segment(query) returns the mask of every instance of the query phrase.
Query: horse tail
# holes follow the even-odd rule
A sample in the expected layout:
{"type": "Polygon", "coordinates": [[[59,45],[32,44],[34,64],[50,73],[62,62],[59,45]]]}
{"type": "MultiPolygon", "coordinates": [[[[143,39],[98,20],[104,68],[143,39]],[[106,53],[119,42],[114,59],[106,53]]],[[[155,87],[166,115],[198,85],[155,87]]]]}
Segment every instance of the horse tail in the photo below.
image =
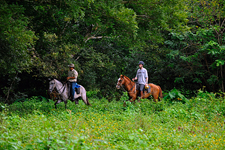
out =
{"type": "Polygon", "coordinates": [[[159,97],[162,98],[163,98],[162,91],[160,86],[158,86],[159,88],[159,97]]]}
{"type": "Polygon", "coordinates": [[[91,107],[91,105],[88,100],[88,97],[86,96],[87,105],[90,105],[91,107]]]}

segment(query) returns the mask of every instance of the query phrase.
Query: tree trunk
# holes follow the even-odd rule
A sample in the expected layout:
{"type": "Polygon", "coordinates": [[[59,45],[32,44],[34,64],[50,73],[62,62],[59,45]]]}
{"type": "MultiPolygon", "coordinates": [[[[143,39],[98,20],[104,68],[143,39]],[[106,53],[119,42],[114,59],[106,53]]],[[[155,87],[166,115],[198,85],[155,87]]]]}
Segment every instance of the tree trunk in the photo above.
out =
{"type": "Polygon", "coordinates": [[[221,87],[222,85],[222,92],[224,92],[224,88],[223,77],[223,72],[222,74],[223,69],[222,68],[223,68],[221,64],[220,68],[221,68],[221,73],[222,83],[221,87]]]}
{"type": "Polygon", "coordinates": [[[18,74],[18,72],[17,72],[15,77],[14,78],[14,79],[11,83],[7,93],[7,96],[5,102],[8,103],[10,102],[8,102],[10,91],[11,90],[16,78],[18,74]]]}

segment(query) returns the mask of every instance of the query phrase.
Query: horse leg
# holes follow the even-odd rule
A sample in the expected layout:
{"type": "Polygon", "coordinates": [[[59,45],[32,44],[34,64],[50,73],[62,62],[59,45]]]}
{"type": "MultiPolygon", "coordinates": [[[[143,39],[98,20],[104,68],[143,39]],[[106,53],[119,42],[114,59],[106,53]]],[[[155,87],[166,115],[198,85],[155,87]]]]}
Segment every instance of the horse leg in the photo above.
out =
{"type": "Polygon", "coordinates": [[[136,97],[134,95],[130,101],[132,104],[132,102],[135,103],[136,97]]]}
{"type": "Polygon", "coordinates": [[[77,97],[75,100],[75,104],[78,105],[79,103],[79,101],[77,97]]]}
{"type": "Polygon", "coordinates": [[[64,101],[65,107],[66,110],[67,108],[67,100],[64,101]]]}
{"type": "Polygon", "coordinates": [[[61,100],[57,100],[54,105],[55,105],[55,109],[57,109],[57,106],[56,105],[60,103],[61,102],[63,102],[61,100]]]}
{"type": "Polygon", "coordinates": [[[154,102],[158,102],[158,100],[159,94],[155,93],[153,94],[154,102]]]}
{"type": "Polygon", "coordinates": [[[144,99],[144,95],[143,97],[144,94],[143,93],[145,92],[141,91],[140,90],[140,95],[141,95],[138,99],[139,104],[141,101],[139,100],[144,99]]]}
{"type": "Polygon", "coordinates": [[[87,104],[86,102],[87,105],[91,105],[88,100],[88,99],[87,95],[86,98],[87,104]]]}
{"type": "Polygon", "coordinates": [[[88,96],[87,98],[86,94],[81,94],[81,97],[85,104],[87,105],[91,105],[88,100],[88,96]]]}

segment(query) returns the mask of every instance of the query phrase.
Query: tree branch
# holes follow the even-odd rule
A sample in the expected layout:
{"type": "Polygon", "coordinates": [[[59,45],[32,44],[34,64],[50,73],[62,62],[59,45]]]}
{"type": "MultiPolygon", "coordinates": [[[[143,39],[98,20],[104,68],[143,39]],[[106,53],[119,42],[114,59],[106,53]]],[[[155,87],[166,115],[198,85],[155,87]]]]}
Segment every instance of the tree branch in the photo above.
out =
{"type": "Polygon", "coordinates": [[[88,37],[85,41],[85,44],[88,40],[93,39],[102,39],[103,37],[106,38],[112,38],[110,37],[104,36],[100,36],[94,37],[96,36],[90,36],[92,37],[88,37]]]}
{"type": "Polygon", "coordinates": [[[151,18],[149,16],[145,15],[135,15],[138,17],[151,18]]]}
{"type": "Polygon", "coordinates": [[[6,102],[8,102],[8,98],[9,98],[10,91],[12,88],[13,83],[14,83],[16,78],[18,74],[18,72],[17,72],[15,77],[14,78],[14,79],[11,83],[9,88],[8,91],[6,99],[6,102]]]}

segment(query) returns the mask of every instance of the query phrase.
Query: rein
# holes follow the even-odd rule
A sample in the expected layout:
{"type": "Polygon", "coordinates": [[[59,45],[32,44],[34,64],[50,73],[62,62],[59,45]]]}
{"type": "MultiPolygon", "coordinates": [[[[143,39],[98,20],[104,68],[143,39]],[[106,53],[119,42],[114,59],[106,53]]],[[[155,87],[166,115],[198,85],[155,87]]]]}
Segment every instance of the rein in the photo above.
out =
{"type": "MultiPolygon", "coordinates": [[[[134,88],[136,84],[134,84],[134,86],[127,92],[130,93],[135,93],[135,91],[133,92],[131,92],[133,88],[134,88]]],[[[122,84],[121,87],[122,87],[124,91],[127,91],[123,88],[122,84]]],[[[128,84],[129,86],[132,82],[131,80],[130,83],[128,84]]],[[[124,76],[123,79],[124,81],[124,76]]]]}
{"type": "MultiPolygon", "coordinates": [[[[60,97],[63,97],[61,95],[65,91],[65,88],[66,88],[66,84],[63,84],[63,86],[58,91],[56,87],[54,88],[50,94],[52,94],[54,89],[56,89],[57,92],[56,92],[57,93],[57,98],[59,99],[60,97]],[[63,91],[61,93],[59,93],[60,90],[63,89],[63,91]],[[64,89],[63,88],[64,88],[64,89]]],[[[55,83],[56,84],[56,83],[55,83]]]]}

